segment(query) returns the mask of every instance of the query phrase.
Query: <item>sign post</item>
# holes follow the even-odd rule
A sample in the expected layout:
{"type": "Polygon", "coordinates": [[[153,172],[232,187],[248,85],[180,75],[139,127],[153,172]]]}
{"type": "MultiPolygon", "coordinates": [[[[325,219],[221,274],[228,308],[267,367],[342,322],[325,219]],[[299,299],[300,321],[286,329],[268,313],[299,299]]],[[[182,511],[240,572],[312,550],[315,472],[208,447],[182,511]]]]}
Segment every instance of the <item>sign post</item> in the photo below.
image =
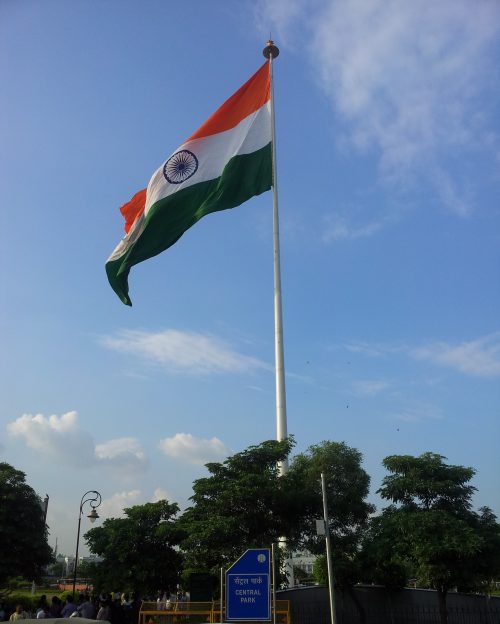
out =
{"type": "Polygon", "coordinates": [[[226,620],[231,621],[270,621],[271,617],[270,598],[270,549],[248,549],[226,572],[226,620]]]}

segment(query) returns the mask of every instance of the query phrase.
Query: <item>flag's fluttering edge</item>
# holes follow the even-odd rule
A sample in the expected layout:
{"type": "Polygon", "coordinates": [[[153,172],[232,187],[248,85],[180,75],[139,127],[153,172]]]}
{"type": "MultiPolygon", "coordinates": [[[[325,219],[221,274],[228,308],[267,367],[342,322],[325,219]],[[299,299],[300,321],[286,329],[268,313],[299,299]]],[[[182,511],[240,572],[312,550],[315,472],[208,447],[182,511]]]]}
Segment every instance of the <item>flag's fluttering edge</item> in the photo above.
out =
{"type": "Polygon", "coordinates": [[[254,196],[270,190],[272,183],[271,123],[270,100],[270,74],[267,62],[159,167],[150,180],[147,188],[137,192],[131,200],[121,208],[125,221],[126,236],[115,249],[106,263],[106,271],[111,286],[125,304],[132,305],[128,293],[128,275],[132,266],[164,251],[176,242],[186,230],[207,214],[237,206],[254,196]]]}

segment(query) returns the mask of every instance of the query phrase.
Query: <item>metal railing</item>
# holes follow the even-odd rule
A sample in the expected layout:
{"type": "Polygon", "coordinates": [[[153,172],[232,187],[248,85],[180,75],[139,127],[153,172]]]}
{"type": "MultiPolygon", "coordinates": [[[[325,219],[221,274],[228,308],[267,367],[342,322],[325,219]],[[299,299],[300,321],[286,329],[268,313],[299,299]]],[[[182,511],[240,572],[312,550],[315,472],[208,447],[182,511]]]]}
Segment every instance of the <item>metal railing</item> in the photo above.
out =
{"type": "MultiPolygon", "coordinates": [[[[276,616],[275,618],[276,624],[291,624],[290,600],[276,600],[276,616]]],[[[213,603],[213,618],[210,622],[213,624],[221,623],[220,603],[221,602],[217,601],[213,603]]],[[[275,621],[274,620],[273,606],[271,602],[271,622],[275,621]]],[[[240,624],[246,624],[244,621],[240,624]]]]}
{"type": "MultiPolygon", "coordinates": [[[[220,602],[187,602],[181,601],[169,603],[161,603],[161,609],[157,602],[148,602],[144,601],[140,607],[138,624],[216,624],[221,621],[220,602]]],[[[276,624],[291,624],[290,605],[290,601],[286,600],[276,600],[276,624]]],[[[270,619],[273,621],[273,612],[270,619]]]]}

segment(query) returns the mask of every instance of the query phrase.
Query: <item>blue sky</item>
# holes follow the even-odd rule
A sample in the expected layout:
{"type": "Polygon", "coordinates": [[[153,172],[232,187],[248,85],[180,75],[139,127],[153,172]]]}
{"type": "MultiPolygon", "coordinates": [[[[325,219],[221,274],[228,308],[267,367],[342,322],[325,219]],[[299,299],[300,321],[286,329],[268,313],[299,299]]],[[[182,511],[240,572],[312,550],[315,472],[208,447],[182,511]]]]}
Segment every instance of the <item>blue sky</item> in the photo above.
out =
{"type": "Polygon", "coordinates": [[[438,452],[452,462],[477,468],[475,505],[488,505],[499,515],[500,301],[500,121],[500,6],[492,0],[400,3],[388,0],[228,2],[35,1],[13,2],[0,3],[0,176],[2,244],[0,248],[0,458],[27,472],[27,481],[42,495],[49,493],[50,540],[65,554],[73,553],[79,502],[84,491],[96,488],[103,495],[102,517],[117,516],[123,507],[165,497],[186,506],[192,481],[206,473],[203,464],[275,436],[271,193],[267,193],[234,210],[207,216],[166,253],[133,268],[130,279],[133,309],[122,305],[107,283],[103,265],[123,234],[119,206],[145,185],[160,163],[260,66],[269,30],[281,50],[275,69],[288,429],[296,436],[298,452],[324,439],[342,440],[361,451],[372,482],[372,501],[385,473],[380,462],[388,454],[438,452]]]}

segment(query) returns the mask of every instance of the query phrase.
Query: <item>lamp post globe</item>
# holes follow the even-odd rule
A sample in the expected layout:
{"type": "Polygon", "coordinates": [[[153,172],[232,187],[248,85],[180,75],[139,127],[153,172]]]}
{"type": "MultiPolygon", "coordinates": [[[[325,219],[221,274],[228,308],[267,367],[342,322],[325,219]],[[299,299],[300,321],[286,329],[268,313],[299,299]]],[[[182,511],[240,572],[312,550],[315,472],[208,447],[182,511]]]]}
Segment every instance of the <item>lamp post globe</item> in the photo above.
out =
{"type": "Polygon", "coordinates": [[[98,520],[99,516],[94,508],[93,508],[91,512],[89,513],[87,517],[90,521],[92,523],[94,523],[97,518],[98,520]]]}

